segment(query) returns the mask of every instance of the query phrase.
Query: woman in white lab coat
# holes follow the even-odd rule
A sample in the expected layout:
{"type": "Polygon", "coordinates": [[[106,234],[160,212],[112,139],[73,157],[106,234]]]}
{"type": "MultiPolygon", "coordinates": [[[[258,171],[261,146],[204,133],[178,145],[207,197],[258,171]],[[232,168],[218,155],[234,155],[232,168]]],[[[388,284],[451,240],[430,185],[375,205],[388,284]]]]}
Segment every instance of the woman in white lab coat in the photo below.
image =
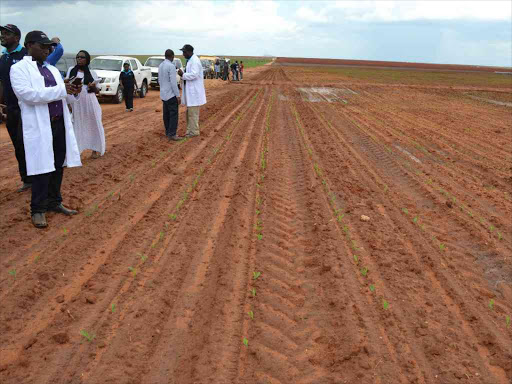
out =
{"type": "Polygon", "coordinates": [[[96,92],[100,90],[95,86],[99,83],[99,78],[94,70],[89,70],[90,56],[88,52],[82,50],[76,55],[77,65],[70,68],[67,73],[67,78],[74,78],[78,77],[83,79],[83,87],[78,101],[72,105],[74,130],[80,153],[87,149],[93,150],[91,158],[96,158],[103,155],[105,151],[105,138],[104,129],[102,123],[102,111],[96,96],[96,92]]]}

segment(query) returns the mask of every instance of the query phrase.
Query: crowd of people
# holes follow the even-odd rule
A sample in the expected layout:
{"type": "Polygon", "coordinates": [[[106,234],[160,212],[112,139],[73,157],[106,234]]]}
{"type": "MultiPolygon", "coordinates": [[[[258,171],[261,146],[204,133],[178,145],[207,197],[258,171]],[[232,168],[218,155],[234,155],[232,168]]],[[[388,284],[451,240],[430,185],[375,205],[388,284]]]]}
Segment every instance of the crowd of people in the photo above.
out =
{"type": "MultiPolygon", "coordinates": [[[[33,31],[26,34],[23,45],[21,45],[21,31],[14,24],[0,25],[0,43],[4,47],[0,61],[0,119],[4,118],[14,148],[22,184],[18,191],[22,192],[31,189],[32,193],[30,207],[32,223],[37,228],[47,228],[46,212],[51,211],[70,216],[79,213],[63,205],[61,189],[65,167],[81,167],[81,155],[84,150],[92,150],[92,158],[103,156],[105,152],[105,136],[102,121],[102,111],[97,98],[101,80],[95,71],[89,68],[91,57],[87,51],[81,49],[76,56],[76,65],[69,68],[64,79],[55,65],[65,52],[58,38],[49,39],[43,31],[33,31]]],[[[163,120],[166,136],[171,142],[200,136],[199,121],[200,107],[207,102],[203,79],[203,67],[192,46],[187,44],[180,48],[187,62],[184,70],[176,70],[173,51],[169,49],[165,51],[165,59],[159,67],[160,98],[163,104],[163,120]],[[184,137],[177,136],[179,104],[186,106],[187,131],[184,137]],[[182,78],[182,95],[177,85],[176,72],[182,78]]],[[[127,111],[133,111],[133,97],[136,85],[134,75],[128,63],[120,74],[120,81],[125,99],[127,111]]]]}
{"type": "Polygon", "coordinates": [[[239,64],[237,60],[230,65],[226,59],[222,62],[219,60],[217,60],[214,65],[215,77],[217,79],[221,79],[225,81],[228,80],[229,82],[229,76],[230,70],[232,73],[232,81],[239,81],[243,79],[243,75],[244,65],[242,60],[239,64]]]}

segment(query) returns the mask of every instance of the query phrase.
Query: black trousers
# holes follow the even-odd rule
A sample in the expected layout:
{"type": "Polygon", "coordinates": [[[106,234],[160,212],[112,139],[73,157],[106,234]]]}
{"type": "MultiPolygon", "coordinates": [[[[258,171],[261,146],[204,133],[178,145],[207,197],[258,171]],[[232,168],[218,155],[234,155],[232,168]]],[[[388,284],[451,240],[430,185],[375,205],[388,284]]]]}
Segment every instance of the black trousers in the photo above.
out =
{"type": "Polygon", "coordinates": [[[134,87],[128,88],[125,87],[123,90],[123,93],[125,101],[126,109],[132,109],[133,107],[134,91],[134,87]]]}
{"type": "Polygon", "coordinates": [[[30,177],[27,176],[26,161],[25,156],[22,127],[21,112],[18,108],[8,110],[6,125],[7,129],[15,150],[15,155],[18,162],[19,172],[22,181],[27,183],[31,183],[30,177]]]}
{"type": "Polygon", "coordinates": [[[178,104],[177,97],[175,96],[166,101],[163,101],[163,117],[165,129],[166,136],[169,137],[175,136],[177,134],[179,105],[178,104]]]}
{"type": "Polygon", "coordinates": [[[52,208],[62,203],[61,188],[63,177],[63,166],[66,155],[66,146],[64,118],[52,122],[51,126],[53,138],[53,144],[55,171],[48,173],[36,175],[32,176],[32,189],[31,214],[46,212],[48,208],[52,208]]]}

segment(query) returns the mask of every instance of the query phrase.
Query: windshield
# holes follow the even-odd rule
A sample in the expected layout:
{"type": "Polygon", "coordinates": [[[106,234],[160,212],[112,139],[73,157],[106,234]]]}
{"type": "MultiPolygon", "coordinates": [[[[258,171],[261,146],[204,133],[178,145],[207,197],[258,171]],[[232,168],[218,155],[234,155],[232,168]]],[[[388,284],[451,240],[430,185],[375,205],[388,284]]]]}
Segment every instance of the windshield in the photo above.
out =
{"type": "Polygon", "coordinates": [[[150,58],[146,61],[145,66],[154,67],[158,67],[164,60],[165,59],[154,58],[150,58]]]}
{"type": "Polygon", "coordinates": [[[96,58],[91,61],[90,65],[90,69],[99,70],[121,71],[122,69],[122,60],[108,59],[98,59],[96,58]]]}

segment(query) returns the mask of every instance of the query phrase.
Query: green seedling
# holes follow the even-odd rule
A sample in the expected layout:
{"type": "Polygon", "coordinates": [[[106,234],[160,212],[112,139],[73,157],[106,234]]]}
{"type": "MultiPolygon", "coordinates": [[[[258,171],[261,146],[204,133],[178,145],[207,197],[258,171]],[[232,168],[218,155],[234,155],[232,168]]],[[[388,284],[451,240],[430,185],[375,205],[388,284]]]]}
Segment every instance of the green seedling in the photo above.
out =
{"type": "Polygon", "coordinates": [[[502,238],[502,236],[500,232],[497,232],[498,238],[500,241],[502,238]]]}
{"type": "Polygon", "coordinates": [[[261,185],[258,183],[256,184],[257,188],[261,188],[261,185]]]}
{"type": "Polygon", "coordinates": [[[162,241],[164,238],[164,233],[165,232],[161,231],[159,236],[159,240],[162,241]]]}
{"type": "Polygon", "coordinates": [[[493,232],[495,228],[493,225],[490,225],[490,232],[493,232]]]}
{"type": "Polygon", "coordinates": [[[135,178],[135,177],[133,174],[129,176],[130,180],[130,182],[133,182],[135,178]]]}
{"type": "Polygon", "coordinates": [[[135,277],[137,273],[137,272],[136,268],[132,267],[130,267],[128,268],[131,273],[132,273],[133,277],[135,277]]]}
{"type": "Polygon", "coordinates": [[[248,314],[251,319],[254,319],[254,315],[253,311],[249,311],[248,314]]]}
{"type": "Polygon", "coordinates": [[[63,232],[65,236],[69,231],[65,228],[63,228],[63,232]]]}
{"type": "Polygon", "coordinates": [[[255,280],[259,278],[261,274],[261,272],[253,272],[253,279],[255,280]]]}
{"type": "Polygon", "coordinates": [[[262,240],[262,236],[263,238],[262,234],[258,233],[257,236],[258,240],[262,240]]]}
{"type": "Polygon", "coordinates": [[[80,333],[81,336],[85,338],[88,342],[91,342],[95,337],[95,335],[90,334],[85,330],[81,330],[80,333]]]}
{"type": "Polygon", "coordinates": [[[260,210],[256,209],[256,215],[258,215],[262,212],[260,210]]]}
{"type": "Polygon", "coordinates": [[[407,209],[408,208],[403,208],[402,211],[406,214],[408,214],[409,213],[407,209]]]}
{"type": "Polygon", "coordinates": [[[413,220],[414,223],[417,223],[418,219],[418,217],[415,217],[413,220]]]}
{"type": "Polygon", "coordinates": [[[170,214],[169,217],[171,220],[176,220],[177,219],[177,215],[175,214],[170,214]]]}
{"type": "Polygon", "coordinates": [[[343,231],[347,233],[348,231],[349,233],[349,228],[346,224],[343,228],[343,231]]]}
{"type": "Polygon", "coordinates": [[[506,316],[506,324],[507,328],[509,328],[511,323],[511,318],[510,316],[506,316]]]}
{"type": "Polygon", "coordinates": [[[341,222],[344,216],[344,214],[341,214],[337,216],[338,223],[339,222],[341,222]]]}
{"type": "Polygon", "coordinates": [[[439,247],[441,251],[445,250],[446,246],[442,243],[441,244],[440,242],[439,247]]]}
{"type": "Polygon", "coordinates": [[[355,253],[353,257],[356,264],[358,264],[359,260],[358,256],[356,254],[355,253]]]}
{"type": "Polygon", "coordinates": [[[389,307],[389,303],[384,299],[383,298],[383,302],[382,302],[384,310],[387,310],[389,307]]]}
{"type": "Polygon", "coordinates": [[[147,260],[148,256],[140,253],[137,255],[139,255],[143,263],[144,262],[147,260]]]}
{"type": "Polygon", "coordinates": [[[17,274],[16,269],[13,269],[9,271],[8,274],[12,276],[13,276],[14,280],[16,280],[16,276],[17,274]]]}
{"type": "Polygon", "coordinates": [[[370,289],[371,292],[375,292],[375,286],[374,285],[370,285],[369,289],[370,289]]]}
{"type": "Polygon", "coordinates": [[[368,273],[368,269],[367,267],[363,267],[361,270],[361,274],[365,277],[366,277],[368,273]]]}
{"type": "Polygon", "coordinates": [[[114,191],[111,191],[108,196],[108,198],[112,198],[114,194],[114,191]]]}
{"type": "Polygon", "coordinates": [[[489,308],[492,310],[494,310],[494,306],[495,302],[494,299],[490,299],[489,304],[489,308]]]}
{"type": "Polygon", "coordinates": [[[252,296],[255,297],[256,295],[256,290],[254,287],[251,291],[252,296]]]}
{"type": "Polygon", "coordinates": [[[243,338],[243,343],[247,348],[248,346],[248,339],[247,338],[243,338]]]}
{"type": "Polygon", "coordinates": [[[34,260],[35,264],[36,262],[37,264],[40,259],[40,255],[37,255],[34,260]]]}
{"type": "Polygon", "coordinates": [[[113,303],[111,307],[111,312],[114,313],[116,309],[116,305],[113,303]]]}

